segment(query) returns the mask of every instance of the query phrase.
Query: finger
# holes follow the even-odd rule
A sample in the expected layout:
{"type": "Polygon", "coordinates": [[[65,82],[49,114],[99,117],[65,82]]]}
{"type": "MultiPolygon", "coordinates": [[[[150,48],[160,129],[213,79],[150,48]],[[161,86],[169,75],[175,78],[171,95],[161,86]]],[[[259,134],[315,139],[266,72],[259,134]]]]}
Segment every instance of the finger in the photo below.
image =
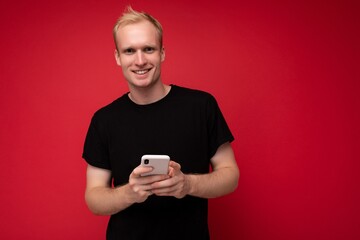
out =
{"type": "Polygon", "coordinates": [[[152,190],[151,191],[156,194],[161,193],[165,193],[172,192],[178,190],[178,187],[175,185],[170,185],[172,186],[168,186],[159,188],[152,188],[152,190]]]}
{"type": "Polygon", "coordinates": [[[149,175],[151,176],[146,176],[132,177],[129,179],[129,183],[133,184],[131,185],[136,185],[144,187],[145,186],[146,186],[145,189],[147,190],[152,188],[152,184],[156,183],[157,182],[161,182],[165,180],[170,178],[170,176],[166,175],[149,175]]]}
{"type": "Polygon", "coordinates": [[[178,163],[174,161],[170,161],[169,164],[169,166],[175,169],[176,170],[180,170],[181,169],[181,165],[178,163]]]}
{"type": "Polygon", "coordinates": [[[177,185],[177,183],[176,178],[173,178],[168,176],[168,178],[161,181],[157,181],[151,184],[152,189],[159,189],[172,187],[176,185],[177,185]]]}
{"type": "Polygon", "coordinates": [[[135,194],[146,195],[153,194],[151,185],[149,184],[147,185],[136,185],[132,187],[133,192],[137,193],[135,194]]]}
{"type": "Polygon", "coordinates": [[[141,177],[142,174],[148,173],[152,171],[154,169],[151,167],[139,166],[135,168],[131,174],[134,177],[141,177]]]}
{"type": "Polygon", "coordinates": [[[164,189],[158,189],[152,190],[152,193],[158,196],[174,196],[178,193],[177,189],[170,188],[166,188],[164,189]]]}

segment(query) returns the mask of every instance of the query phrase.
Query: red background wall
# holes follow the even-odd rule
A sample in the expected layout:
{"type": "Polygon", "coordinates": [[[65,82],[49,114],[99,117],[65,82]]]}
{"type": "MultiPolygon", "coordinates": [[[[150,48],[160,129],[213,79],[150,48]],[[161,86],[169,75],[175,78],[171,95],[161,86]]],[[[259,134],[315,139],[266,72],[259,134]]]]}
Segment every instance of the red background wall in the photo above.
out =
{"type": "MultiPolygon", "coordinates": [[[[236,138],[233,145],[241,172],[238,190],[231,195],[210,201],[210,225],[213,239],[360,239],[359,172],[359,8],[357,1],[187,1],[144,1],[130,2],[135,9],[148,11],[161,21],[165,30],[164,40],[167,54],[163,69],[164,82],[210,91],[216,97],[236,138]]],[[[113,57],[112,26],[128,1],[69,1],[17,1],[0,2],[1,57],[0,72],[0,122],[1,126],[0,145],[0,185],[1,239],[104,239],[107,217],[96,217],[89,212],[84,204],[85,163],[81,158],[83,141],[93,112],[128,90],[113,57]]]]}

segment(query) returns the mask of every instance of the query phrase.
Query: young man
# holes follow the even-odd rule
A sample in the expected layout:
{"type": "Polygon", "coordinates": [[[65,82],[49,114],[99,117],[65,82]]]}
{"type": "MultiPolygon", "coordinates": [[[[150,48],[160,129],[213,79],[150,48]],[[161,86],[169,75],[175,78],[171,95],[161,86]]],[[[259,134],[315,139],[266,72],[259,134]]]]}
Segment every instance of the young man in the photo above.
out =
{"type": "Polygon", "coordinates": [[[161,79],[161,65],[165,58],[165,52],[162,42],[162,29],[160,23],[150,15],[137,12],[129,8],[118,21],[114,28],[115,58],[118,65],[122,68],[123,74],[128,83],[130,91],[94,114],[85,141],[83,157],[87,162],[87,181],[85,197],[87,205],[92,212],[99,215],[111,215],[107,231],[107,239],[209,239],[207,220],[207,199],[225,195],[235,190],[240,175],[230,143],[233,137],[214,98],[210,94],[173,85],[165,85],[161,79]],[[165,154],[171,157],[168,174],[162,175],[140,176],[153,169],[139,165],[141,156],[147,154],[165,154]],[[212,171],[208,172],[211,164],[212,171]]]}

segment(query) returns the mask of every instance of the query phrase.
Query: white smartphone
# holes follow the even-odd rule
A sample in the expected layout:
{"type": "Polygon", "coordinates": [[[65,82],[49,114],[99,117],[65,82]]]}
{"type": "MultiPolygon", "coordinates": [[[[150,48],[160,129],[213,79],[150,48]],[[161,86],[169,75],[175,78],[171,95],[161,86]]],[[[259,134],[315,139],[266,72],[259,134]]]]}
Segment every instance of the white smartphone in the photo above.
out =
{"type": "Polygon", "coordinates": [[[168,155],[154,155],[146,154],[148,155],[143,155],[141,159],[141,165],[144,166],[149,166],[153,168],[154,169],[150,172],[142,174],[141,176],[155,175],[158,174],[168,174],[168,170],[170,158],[168,155]]]}

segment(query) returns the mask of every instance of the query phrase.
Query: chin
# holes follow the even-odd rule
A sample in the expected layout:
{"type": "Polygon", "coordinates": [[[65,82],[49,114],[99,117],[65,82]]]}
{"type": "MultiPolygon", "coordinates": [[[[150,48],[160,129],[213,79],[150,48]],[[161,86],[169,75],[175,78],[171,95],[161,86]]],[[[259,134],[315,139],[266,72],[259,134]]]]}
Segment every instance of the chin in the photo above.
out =
{"type": "Polygon", "coordinates": [[[133,81],[130,83],[133,87],[142,88],[146,88],[150,87],[154,85],[154,82],[143,80],[144,81],[140,81],[136,80],[138,81],[133,81]]]}

